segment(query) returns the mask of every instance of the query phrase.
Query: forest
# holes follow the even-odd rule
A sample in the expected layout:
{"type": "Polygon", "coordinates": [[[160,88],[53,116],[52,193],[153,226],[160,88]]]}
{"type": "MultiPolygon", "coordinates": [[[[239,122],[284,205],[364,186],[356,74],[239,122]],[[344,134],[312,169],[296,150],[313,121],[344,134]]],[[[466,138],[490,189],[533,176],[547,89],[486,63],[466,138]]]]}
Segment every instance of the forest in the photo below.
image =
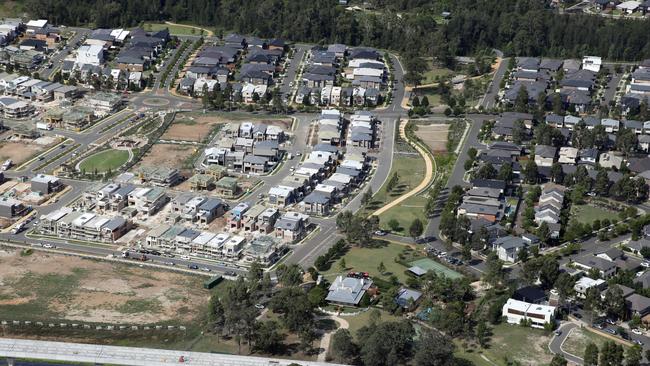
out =
{"type": "Polygon", "coordinates": [[[137,26],[140,22],[169,20],[196,24],[216,29],[218,34],[235,32],[263,37],[279,37],[294,41],[321,43],[341,42],[350,45],[362,45],[394,50],[403,53],[433,56],[443,61],[454,55],[470,55],[487,48],[498,48],[508,55],[567,57],[580,57],[587,54],[599,55],[610,60],[629,61],[650,58],[650,20],[614,20],[585,15],[559,15],[543,1],[535,0],[387,0],[371,0],[376,10],[368,12],[351,12],[336,4],[336,0],[319,0],[305,1],[283,0],[26,0],[26,9],[31,9],[34,17],[44,17],[57,24],[103,27],[122,27],[137,26]],[[450,11],[450,19],[443,21],[440,16],[442,11],[450,11]]]}

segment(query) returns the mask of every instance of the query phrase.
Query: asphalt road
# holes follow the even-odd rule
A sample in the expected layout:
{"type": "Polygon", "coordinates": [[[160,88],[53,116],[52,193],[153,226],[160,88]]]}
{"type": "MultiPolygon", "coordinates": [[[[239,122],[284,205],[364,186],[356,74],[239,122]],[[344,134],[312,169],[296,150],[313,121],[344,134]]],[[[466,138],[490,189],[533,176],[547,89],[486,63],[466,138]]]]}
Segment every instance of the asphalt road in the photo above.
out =
{"type": "Polygon", "coordinates": [[[72,50],[76,48],[75,45],[78,42],[90,32],[90,30],[85,28],[65,28],[64,30],[74,31],[75,33],[67,42],[65,46],[59,51],[52,55],[46,63],[38,71],[41,79],[46,80],[50,78],[50,77],[55,71],[60,69],[62,65],[62,61],[70,54],[72,50]],[[50,62],[54,65],[50,68],[46,67],[47,63],[51,63],[50,62]]]}
{"type": "MultiPolygon", "coordinates": [[[[89,130],[78,133],[61,130],[50,131],[45,134],[57,134],[72,139],[65,148],[57,148],[43,155],[43,159],[32,162],[19,172],[10,171],[6,172],[8,177],[33,176],[36,168],[46,161],[52,160],[44,169],[53,168],[68,160],[73,152],[80,153],[90,148],[92,144],[108,139],[124,126],[116,125],[105,131],[101,130],[130,114],[146,109],[152,111],[174,109],[200,109],[200,103],[194,100],[170,94],[167,88],[171,81],[167,81],[165,88],[150,90],[132,95],[129,101],[129,110],[113,114],[89,130]],[[78,148],[60,157],[55,157],[72,144],[80,144],[78,148]],[[156,103],[150,102],[155,97],[156,103]]],[[[381,124],[380,141],[381,147],[377,153],[370,154],[374,161],[374,172],[368,180],[364,188],[371,187],[374,191],[378,191],[387,178],[391,168],[395,126],[399,118],[407,113],[401,106],[404,90],[402,81],[404,72],[398,58],[391,56],[395,66],[394,73],[396,87],[393,91],[393,98],[389,106],[374,110],[381,124]]],[[[328,249],[338,238],[335,225],[335,218],[313,218],[312,222],[319,226],[319,230],[305,241],[295,247],[287,260],[306,266],[312,264],[316,257],[328,249]]],[[[121,254],[116,246],[87,245],[64,240],[27,238],[24,234],[33,227],[34,222],[27,224],[27,230],[16,235],[0,234],[0,238],[35,246],[39,250],[39,245],[48,243],[56,247],[58,251],[69,251],[98,256],[117,256],[121,254]]],[[[205,262],[175,258],[160,257],[148,255],[149,260],[175,267],[184,267],[193,264],[219,272],[232,271],[240,273],[244,270],[225,263],[205,262]]],[[[298,152],[307,153],[309,149],[306,139],[309,125],[316,115],[296,114],[297,124],[294,132],[297,137],[287,150],[295,156],[298,152]]],[[[94,183],[70,180],[63,180],[73,189],[51,205],[38,208],[37,217],[51,212],[68,204],[94,183]]],[[[260,193],[266,193],[270,187],[278,183],[290,173],[290,168],[297,163],[297,159],[286,163],[275,175],[261,178],[264,184],[249,194],[245,200],[257,200],[260,193]]],[[[290,82],[294,79],[299,69],[302,56],[309,47],[305,45],[299,45],[281,88],[284,93],[291,92],[290,82]]],[[[358,194],[345,204],[344,209],[356,211],[361,207],[361,198],[358,194]]],[[[75,36],[81,37],[82,32],[78,32],[75,36]]],[[[181,65],[176,64],[174,70],[181,65]]],[[[74,40],[69,43],[74,44],[74,40]]]]}
{"type": "Polygon", "coordinates": [[[554,334],[549,346],[549,350],[555,354],[560,354],[564,356],[566,360],[575,364],[582,365],[583,363],[581,358],[572,355],[564,352],[561,348],[562,345],[573,328],[574,329],[578,327],[575,323],[564,323],[558,329],[561,333],[559,336],[554,334]]]}

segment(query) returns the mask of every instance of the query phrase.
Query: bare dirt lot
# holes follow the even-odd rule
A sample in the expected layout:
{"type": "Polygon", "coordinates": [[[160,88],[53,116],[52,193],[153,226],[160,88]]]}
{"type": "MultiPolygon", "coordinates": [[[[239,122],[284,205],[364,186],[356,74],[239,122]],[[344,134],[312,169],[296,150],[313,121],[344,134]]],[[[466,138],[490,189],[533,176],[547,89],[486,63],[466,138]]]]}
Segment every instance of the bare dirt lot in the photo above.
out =
{"type": "Polygon", "coordinates": [[[13,141],[0,141],[0,161],[4,161],[8,159],[11,159],[15,165],[19,165],[31,158],[36,154],[45,150],[46,146],[39,145],[33,142],[21,141],[17,142],[13,141]]]}
{"type": "Polygon", "coordinates": [[[138,165],[138,167],[143,165],[150,166],[163,166],[182,170],[187,160],[193,153],[197,147],[189,145],[167,144],[154,144],[152,147],[142,159],[138,165]]]}
{"type": "Polygon", "coordinates": [[[33,320],[50,320],[63,319],[89,322],[141,324],[171,322],[186,324],[193,321],[204,311],[209,295],[201,286],[204,278],[120,264],[94,261],[78,258],[34,252],[30,255],[22,256],[18,250],[0,249],[0,319],[33,320]]]}
{"type": "Polygon", "coordinates": [[[418,124],[417,127],[416,135],[430,148],[432,152],[445,152],[448,134],[449,126],[446,124],[418,124]]]}
{"type": "Polygon", "coordinates": [[[190,113],[179,113],[176,117],[174,122],[160,139],[167,140],[192,141],[200,142],[213,131],[215,127],[231,122],[236,123],[244,121],[248,121],[281,127],[283,130],[288,131],[291,127],[292,120],[289,118],[266,119],[255,116],[236,114],[231,115],[190,113]]]}

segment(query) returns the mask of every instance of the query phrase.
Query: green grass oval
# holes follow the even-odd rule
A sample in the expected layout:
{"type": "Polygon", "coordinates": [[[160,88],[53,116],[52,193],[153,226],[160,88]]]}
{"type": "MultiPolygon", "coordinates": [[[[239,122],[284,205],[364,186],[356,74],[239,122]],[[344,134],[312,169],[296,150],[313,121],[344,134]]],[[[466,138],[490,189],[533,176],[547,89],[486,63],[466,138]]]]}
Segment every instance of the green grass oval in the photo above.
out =
{"type": "Polygon", "coordinates": [[[97,172],[105,172],[109,170],[115,170],[127,162],[129,158],[129,153],[125,150],[121,150],[109,149],[90,156],[82,161],[79,166],[79,170],[84,170],[89,173],[97,170],[97,172]]]}

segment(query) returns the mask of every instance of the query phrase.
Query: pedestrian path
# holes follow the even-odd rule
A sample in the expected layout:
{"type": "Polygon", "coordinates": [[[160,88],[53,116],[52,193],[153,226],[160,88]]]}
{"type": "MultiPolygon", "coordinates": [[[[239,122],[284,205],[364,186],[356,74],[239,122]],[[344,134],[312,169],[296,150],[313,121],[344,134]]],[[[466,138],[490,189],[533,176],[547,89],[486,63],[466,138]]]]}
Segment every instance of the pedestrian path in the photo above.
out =
{"type": "Polygon", "coordinates": [[[417,144],[414,143],[407,138],[405,129],[408,122],[406,119],[401,121],[399,128],[401,138],[408,142],[418,151],[425,161],[425,176],[419,185],[410,191],[402,195],[396,199],[372,213],[372,215],[378,216],[386,212],[390,209],[398,205],[399,205],[407,199],[419,193],[428,187],[433,177],[434,171],[434,161],[428,152],[417,144]]]}

